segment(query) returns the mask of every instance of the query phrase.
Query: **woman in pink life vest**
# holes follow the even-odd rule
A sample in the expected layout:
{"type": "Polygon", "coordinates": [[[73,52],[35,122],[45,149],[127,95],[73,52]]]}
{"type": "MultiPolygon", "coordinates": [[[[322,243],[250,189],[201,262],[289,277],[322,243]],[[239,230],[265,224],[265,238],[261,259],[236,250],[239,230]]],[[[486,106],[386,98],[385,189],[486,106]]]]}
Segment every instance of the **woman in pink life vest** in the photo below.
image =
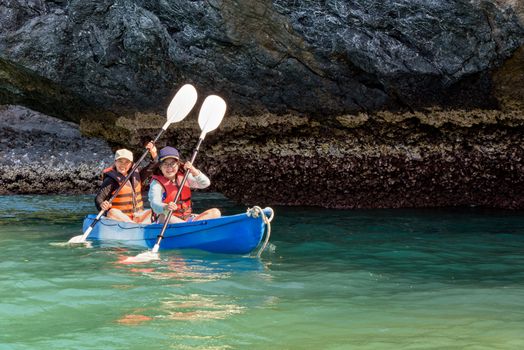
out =
{"type": "Polygon", "coordinates": [[[169,211],[173,209],[173,213],[170,219],[170,223],[182,222],[217,218],[221,216],[220,211],[216,208],[209,209],[200,214],[192,214],[191,189],[203,189],[209,186],[210,182],[209,178],[189,162],[181,163],[178,150],[168,146],[161,149],[159,153],[160,169],[162,175],[154,175],[151,182],[148,196],[152,210],[157,218],[157,223],[164,223],[169,211]],[[173,202],[184,176],[185,171],[189,170],[189,174],[177,203],[173,202]]]}

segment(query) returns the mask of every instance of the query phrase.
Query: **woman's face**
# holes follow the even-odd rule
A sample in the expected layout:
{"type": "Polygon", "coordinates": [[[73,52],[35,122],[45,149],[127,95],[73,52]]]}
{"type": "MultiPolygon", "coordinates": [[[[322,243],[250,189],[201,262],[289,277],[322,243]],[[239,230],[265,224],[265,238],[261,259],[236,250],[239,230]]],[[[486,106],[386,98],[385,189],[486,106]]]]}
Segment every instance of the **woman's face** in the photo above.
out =
{"type": "Polygon", "coordinates": [[[178,170],[179,164],[178,160],[171,158],[169,158],[161,162],[160,168],[162,172],[165,177],[171,180],[175,178],[177,174],[178,170]]]}
{"type": "Polygon", "coordinates": [[[119,172],[124,175],[128,175],[127,174],[130,169],[132,165],[132,162],[129,160],[125,158],[121,158],[115,161],[115,166],[118,172],[119,172]]]}

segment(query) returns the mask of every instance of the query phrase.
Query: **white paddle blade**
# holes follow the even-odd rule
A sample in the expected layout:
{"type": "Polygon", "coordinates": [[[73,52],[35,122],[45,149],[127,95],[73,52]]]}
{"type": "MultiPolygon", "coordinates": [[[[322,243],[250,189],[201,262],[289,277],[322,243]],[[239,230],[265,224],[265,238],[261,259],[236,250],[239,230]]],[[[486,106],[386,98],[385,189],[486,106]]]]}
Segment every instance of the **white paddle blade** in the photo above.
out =
{"type": "Polygon", "coordinates": [[[79,235],[71,238],[68,242],[68,243],[72,244],[76,244],[85,243],[86,241],[83,237],[83,235],[79,235]]]}
{"type": "MultiPolygon", "coordinates": [[[[73,241],[71,240],[67,242],[54,242],[48,243],[52,246],[59,247],[71,247],[82,246],[88,248],[92,248],[92,242],[90,241],[73,241]]],[[[80,238],[83,236],[77,236],[76,237],[80,238]]]]}
{"type": "Polygon", "coordinates": [[[225,114],[227,106],[225,101],[221,97],[214,95],[209,95],[204,101],[201,108],[199,113],[198,122],[203,134],[205,134],[211,131],[216,129],[220,124],[225,114]]]}
{"type": "Polygon", "coordinates": [[[197,92],[194,86],[190,84],[186,84],[180,88],[172,100],[167,110],[167,121],[163,128],[165,130],[169,124],[183,120],[190,112],[196,103],[198,97],[197,92]]]}
{"type": "MultiPolygon", "coordinates": [[[[76,236],[70,239],[68,242],[69,243],[75,244],[82,243],[86,242],[86,240],[89,234],[92,230],[93,228],[90,226],[83,235],[79,236],[76,236]]],[[[97,220],[99,219],[100,213],[98,217],[97,215],[97,220]]]]}
{"type": "Polygon", "coordinates": [[[158,260],[160,260],[159,254],[151,251],[147,251],[138,255],[134,257],[129,257],[123,261],[125,262],[123,263],[140,263],[158,260]]]}

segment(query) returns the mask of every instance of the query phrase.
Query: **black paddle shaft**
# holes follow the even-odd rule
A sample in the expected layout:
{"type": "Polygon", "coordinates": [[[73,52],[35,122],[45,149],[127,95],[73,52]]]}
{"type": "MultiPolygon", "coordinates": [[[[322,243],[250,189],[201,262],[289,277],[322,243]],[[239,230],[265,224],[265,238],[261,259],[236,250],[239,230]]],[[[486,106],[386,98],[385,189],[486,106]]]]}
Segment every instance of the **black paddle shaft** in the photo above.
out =
{"type": "MultiPolygon", "coordinates": [[[[158,246],[163,238],[166,229],[170,219],[173,213],[173,210],[170,210],[166,218],[161,232],[158,236],[157,243],[156,241],[156,246],[158,246]]],[[[182,189],[189,175],[190,171],[188,168],[185,173],[182,181],[179,187],[174,200],[172,202],[177,203],[181,195],[182,189]]],[[[195,160],[199,150],[201,144],[203,140],[203,136],[202,138],[199,138],[197,145],[192,155],[191,160],[191,164],[193,164],[195,160]]]]}

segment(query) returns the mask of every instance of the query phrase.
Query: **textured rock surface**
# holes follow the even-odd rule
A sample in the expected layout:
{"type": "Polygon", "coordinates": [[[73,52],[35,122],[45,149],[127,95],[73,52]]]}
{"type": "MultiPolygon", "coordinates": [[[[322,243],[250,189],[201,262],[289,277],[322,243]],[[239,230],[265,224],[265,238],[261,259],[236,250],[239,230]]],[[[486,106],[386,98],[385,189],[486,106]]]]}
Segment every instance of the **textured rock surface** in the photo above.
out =
{"type": "Polygon", "coordinates": [[[524,208],[524,151],[522,137],[524,133],[524,117],[478,110],[452,113],[439,111],[398,115],[387,113],[370,116],[363,114],[358,118],[351,116],[338,118],[339,125],[326,125],[305,118],[283,125],[281,119],[272,117],[259,122],[257,136],[250,140],[242,139],[239,143],[233,135],[242,133],[237,129],[240,122],[230,126],[211,149],[210,157],[221,161],[209,166],[214,179],[228,196],[249,204],[264,203],[322,205],[328,207],[411,207],[473,205],[509,208],[524,208]],[[229,182],[238,183],[237,176],[242,173],[244,186],[235,187],[227,186],[229,182]],[[231,168],[240,170],[231,173],[231,168]]]}
{"type": "MultiPolygon", "coordinates": [[[[493,107],[497,104],[492,91],[490,70],[504,62],[523,42],[523,30],[519,17],[522,5],[512,1],[388,1],[368,0],[344,1],[232,0],[192,1],[124,0],[70,1],[10,0],[1,2],[0,49],[3,58],[29,69],[81,97],[91,105],[121,112],[138,109],[144,112],[159,112],[180,83],[191,81],[199,86],[202,93],[219,92],[226,97],[234,113],[251,114],[268,111],[279,114],[295,112],[321,116],[388,107],[415,107],[437,104],[462,107],[493,107]]],[[[13,103],[7,84],[2,102],[13,103]]]]}
{"type": "MultiPolygon", "coordinates": [[[[201,96],[217,92],[229,102],[229,112],[219,130],[207,136],[197,163],[212,177],[214,189],[247,204],[321,205],[328,207],[395,207],[461,205],[480,205],[509,208],[524,208],[523,130],[524,60],[523,2],[514,0],[428,1],[329,0],[325,1],[255,0],[164,1],[118,0],[80,1],[7,0],[0,2],[0,102],[21,104],[60,118],[80,123],[82,134],[137,148],[158,133],[168,102],[177,88],[188,81],[195,84],[201,96]]],[[[174,144],[189,155],[199,133],[193,114],[170,129],[159,145],[174,144]]],[[[5,177],[15,167],[4,159],[1,179],[10,178],[10,191],[17,192],[33,183],[34,167],[5,177]]],[[[78,174],[73,165],[53,173],[53,167],[61,165],[48,158],[48,174],[73,179],[78,174]]],[[[4,125],[2,132],[11,140],[20,142],[19,151],[28,147],[21,134],[4,125]]],[[[37,145],[53,134],[34,132],[32,138],[37,145]]],[[[70,187],[89,191],[89,170],[85,170],[83,185],[70,187]]],[[[82,145],[76,137],[71,140],[72,148],[82,145]]],[[[48,185],[48,192],[60,191],[53,185],[48,185]]],[[[37,187],[46,192],[44,180],[37,187]]],[[[40,146],[54,150],[49,142],[40,146]]]]}
{"type": "Polygon", "coordinates": [[[112,162],[112,152],[106,141],[82,137],[77,125],[44,115],[22,107],[8,106],[0,106],[0,160],[0,194],[21,193],[87,193],[95,191],[102,169],[112,162]]]}
{"type": "MultiPolygon", "coordinates": [[[[505,208],[524,208],[524,116],[520,113],[482,110],[460,111],[429,110],[424,112],[402,113],[381,112],[374,114],[342,115],[331,121],[322,121],[309,117],[266,115],[254,117],[227,116],[218,129],[207,136],[199,154],[197,165],[211,177],[213,189],[245,204],[318,205],[334,208],[383,207],[417,207],[471,205],[505,208]]],[[[163,119],[154,116],[139,115],[132,117],[118,119],[116,132],[103,131],[136,144],[143,144],[155,134],[163,119]]],[[[188,158],[198,138],[199,130],[194,116],[171,127],[159,143],[160,147],[168,143],[181,149],[183,157],[188,158]]],[[[90,129],[85,132],[101,133],[100,129],[90,129]]]]}

